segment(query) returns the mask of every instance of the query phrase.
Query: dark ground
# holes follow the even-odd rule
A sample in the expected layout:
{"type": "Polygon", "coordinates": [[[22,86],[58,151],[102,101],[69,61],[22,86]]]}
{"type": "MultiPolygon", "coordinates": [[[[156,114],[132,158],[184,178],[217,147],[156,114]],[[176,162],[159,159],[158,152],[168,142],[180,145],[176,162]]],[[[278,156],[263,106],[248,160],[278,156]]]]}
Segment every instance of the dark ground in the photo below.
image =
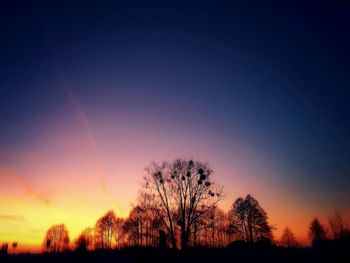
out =
{"type": "Polygon", "coordinates": [[[350,247],[346,246],[338,246],[333,244],[314,248],[308,248],[288,249],[277,247],[252,247],[232,246],[227,248],[217,249],[213,249],[205,248],[188,250],[186,253],[177,251],[167,250],[163,250],[152,248],[128,248],[121,250],[98,251],[82,252],[66,252],[58,254],[34,254],[2,255],[0,258],[0,262],[63,262],[67,263],[72,262],[96,262],[100,263],[105,262],[136,263],[140,262],[169,263],[182,263],[193,262],[214,263],[237,262],[247,263],[252,262],[295,262],[299,263],[306,262],[350,262],[350,247]]]}

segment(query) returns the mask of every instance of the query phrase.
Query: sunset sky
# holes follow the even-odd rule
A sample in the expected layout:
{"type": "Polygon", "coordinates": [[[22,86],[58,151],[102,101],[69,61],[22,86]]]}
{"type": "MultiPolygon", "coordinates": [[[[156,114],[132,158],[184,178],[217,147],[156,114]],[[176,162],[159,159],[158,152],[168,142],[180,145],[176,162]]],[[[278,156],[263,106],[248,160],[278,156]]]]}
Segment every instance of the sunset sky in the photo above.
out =
{"type": "Polygon", "coordinates": [[[336,208],[350,213],[350,62],[349,7],[341,4],[284,3],[267,4],[261,1],[242,4],[225,1],[202,1],[181,3],[114,3],[107,1],[103,4],[65,1],[19,4],[15,0],[0,4],[1,41],[0,47],[0,243],[18,241],[20,250],[38,250],[46,231],[52,224],[65,223],[73,240],[86,226],[93,226],[98,218],[109,209],[114,209],[118,216],[126,217],[140,190],[145,167],[152,161],[172,160],[181,157],[207,161],[214,172],[216,181],[223,185],[226,198],[219,206],[228,211],[235,198],[251,193],[267,211],[271,224],[276,226],[275,237],[279,238],[284,227],[289,226],[299,240],[306,245],[308,225],[315,215],[326,224],[328,215],[336,208]]]}

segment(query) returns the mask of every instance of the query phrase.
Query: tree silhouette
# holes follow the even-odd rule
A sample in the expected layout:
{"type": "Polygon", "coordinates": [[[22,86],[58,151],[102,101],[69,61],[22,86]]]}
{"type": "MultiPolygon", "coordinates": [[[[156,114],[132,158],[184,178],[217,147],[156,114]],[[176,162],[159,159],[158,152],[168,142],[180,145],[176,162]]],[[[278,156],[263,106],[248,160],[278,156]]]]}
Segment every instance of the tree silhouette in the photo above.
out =
{"type": "Polygon", "coordinates": [[[163,223],[158,216],[159,210],[153,206],[154,198],[153,196],[145,192],[141,192],[139,196],[137,201],[137,205],[133,207],[129,214],[129,217],[125,221],[123,228],[125,237],[129,243],[135,246],[144,246],[151,247],[149,246],[157,247],[159,244],[159,232],[160,230],[164,231],[163,223]]]}
{"type": "Polygon", "coordinates": [[[145,225],[146,221],[146,216],[145,211],[141,206],[137,205],[131,211],[128,218],[125,223],[124,228],[124,230],[127,235],[130,242],[135,246],[142,246],[143,244],[145,231],[144,230],[145,225]]]}
{"type": "Polygon", "coordinates": [[[292,247],[296,247],[298,244],[293,232],[287,227],[286,227],[283,232],[280,242],[282,246],[289,248],[292,247]]]}
{"type": "Polygon", "coordinates": [[[91,250],[93,247],[94,236],[93,235],[93,229],[89,227],[87,229],[86,227],[75,241],[75,246],[76,250],[84,251],[89,250],[91,250]]]}
{"type": "Polygon", "coordinates": [[[162,220],[158,217],[159,212],[158,208],[153,207],[155,197],[146,192],[141,192],[138,198],[138,206],[140,207],[143,214],[143,235],[142,235],[146,246],[151,246],[155,247],[159,246],[159,231],[165,231],[162,220]]]}
{"type": "Polygon", "coordinates": [[[59,252],[69,248],[69,236],[68,231],[65,226],[64,224],[58,224],[52,226],[48,229],[44,239],[43,246],[48,250],[46,251],[55,252],[59,252]]]}
{"type": "Polygon", "coordinates": [[[121,218],[116,217],[113,227],[113,235],[115,239],[116,246],[119,248],[121,248],[123,244],[124,235],[123,228],[123,227],[125,220],[121,218]]]}
{"type": "Polygon", "coordinates": [[[325,228],[320,222],[317,218],[314,218],[310,224],[308,233],[311,240],[313,244],[316,242],[326,239],[327,235],[326,229],[325,228]]]}
{"type": "Polygon", "coordinates": [[[114,212],[110,210],[96,222],[95,229],[95,246],[98,248],[106,249],[110,249],[112,246],[112,240],[114,228],[116,220],[116,216],[114,212]]]}
{"type": "Polygon", "coordinates": [[[258,201],[248,194],[245,198],[240,197],[236,199],[229,213],[230,227],[231,225],[232,231],[238,232],[243,240],[248,242],[253,243],[259,240],[267,239],[272,240],[272,229],[267,222],[268,218],[266,213],[263,208],[259,205],[258,201]]]}
{"type": "Polygon", "coordinates": [[[18,242],[16,241],[15,240],[12,244],[12,248],[15,254],[16,249],[18,245],[18,242]]]}
{"type": "Polygon", "coordinates": [[[160,164],[153,163],[146,169],[147,173],[145,177],[145,191],[149,194],[154,197],[152,202],[153,210],[157,212],[158,216],[162,221],[167,230],[173,248],[177,248],[177,242],[176,233],[179,232],[181,245],[181,249],[184,250],[188,247],[193,227],[196,221],[216,205],[222,198],[222,188],[215,184],[212,177],[213,172],[207,164],[191,160],[178,159],[170,163],[164,162],[160,164]]]}
{"type": "Polygon", "coordinates": [[[2,243],[1,250],[1,254],[6,255],[7,255],[8,251],[8,243],[2,243]]]}
{"type": "Polygon", "coordinates": [[[215,206],[205,214],[194,224],[192,241],[194,246],[220,247],[226,246],[227,242],[227,216],[223,210],[215,206]]]}
{"type": "Polygon", "coordinates": [[[347,226],[346,227],[346,222],[344,216],[344,215],[341,211],[337,210],[335,210],[333,214],[329,217],[329,220],[328,220],[331,233],[334,239],[340,239],[346,230],[347,226]]]}

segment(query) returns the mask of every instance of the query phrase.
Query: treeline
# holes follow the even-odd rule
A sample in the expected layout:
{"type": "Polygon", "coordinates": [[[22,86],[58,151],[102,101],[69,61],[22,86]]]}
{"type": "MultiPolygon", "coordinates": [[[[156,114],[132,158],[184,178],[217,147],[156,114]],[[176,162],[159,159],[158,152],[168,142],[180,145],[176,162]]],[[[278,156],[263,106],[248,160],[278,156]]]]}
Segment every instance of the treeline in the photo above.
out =
{"type": "MultiPolygon", "coordinates": [[[[95,226],[84,229],[77,239],[70,242],[67,230],[63,224],[52,226],[47,232],[44,242],[44,251],[56,252],[73,249],[81,251],[101,249],[125,248],[126,247],[157,247],[162,246],[160,234],[167,235],[161,221],[150,211],[141,204],[134,206],[127,218],[118,218],[113,211],[109,211],[96,222],[95,226]]],[[[252,196],[247,195],[245,199],[239,197],[234,203],[230,211],[226,213],[220,208],[214,207],[199,220],[195,225],[190,241],[190,246],[195,248],[202,247],[225,247],[238,241],[243,241],[249,243],[262,243],[269,245],[277,245],[288,248],[296,248],[301,246],[289,226],[285,228],[281,237],[277,239],[272,236],[272,227],[267,224],[267,214],[255,215],[256,218],[265,217],[261,222],[249,224],[255,220],[248,220],[249,209],[243,209],[242,204],[246,205],[250,208],[250,204],[243,204],[246,200],[250,202],[257,202],[252,196]]],[[[341,212],[336,211],[329,218],[329,226],[327,227],[316,218],[311,221],[308,232],[312,245],[318,244],[323,241],[336,240],[350,240],[350,232],[347,226],[345,218],[341,212]]],[[[163,246],[172,247],[169,240],[163,246]]],[[[257,208],[262,209],[259,204],[257,208]]]]}
{"type": "MultiPolygon", "coordinates": [[[[84,250],[123,248],[131,246],[142,247],[168,247],[173,248],[171,238],[158,212],[147,205],[148,195],[142,194],[137,205],[132,208],[127,218],[120,218],[116,216],[115,212],[111,210],[98,219],[94,227],[89,227],[83,230],[79,237],[71,242],[69,241],[68,231],[63,224],[52,226],[47,232],[43,243],[45,251],[56,252],[69,249],[84,250]],[[163,242],[162,235],[164,236],[163,242]]],[[[269,242],[273,240],[272,232],[272,228],[267,221],[267,215],[256,199],[254,199],[250,194],[243,198],[237,198],[228,214],[216,206],[214,206],[196,220],[192,227],[188,241],[187,247],[224,247],[233,241],[238,240],[242,240],[253,243],[259,241],[269,242]]],[[[175,227],[176,248],[181,248],[181,223],[177,221],[175,227]]]]}
{"type": "MultiPolygon", "coordinates": [[[[69,238],[68,231],[64,224],[54,225],[47,232],[43,242],[43,250],[50,252],[58,252],[69,249],[84,250],[93,250],[132,247],[164,247],[185,250],[191,247],[225,247],[234,242],[253,244],[278,245],[290,248],[300,246],[290,228],[286,227],[281,238],[277,240],[272,233],[274,227],[269,224],[267,213],[253,196],[249,195],[237,198],[233,203],[230,210],[226,212],[219,208],[218,204],[224,197],[222,187],[213,179],[213,173],[208,164],[191,160],[179,159],[172,162],[154,163],[147,167],[143,185],[136,203],[131,210],[127,218],[120,218],[111,210],[99,218],[94,226],[84,229],[77,239],[72,241],[69,238]]],[[[341,212],[337,211],[329,219],[329,228],[325,227],[316,217],[310,224],[309,237],[313,244],[327,239],[342,240],[350,238],[350,232],[344,216],[341,212]]]]}

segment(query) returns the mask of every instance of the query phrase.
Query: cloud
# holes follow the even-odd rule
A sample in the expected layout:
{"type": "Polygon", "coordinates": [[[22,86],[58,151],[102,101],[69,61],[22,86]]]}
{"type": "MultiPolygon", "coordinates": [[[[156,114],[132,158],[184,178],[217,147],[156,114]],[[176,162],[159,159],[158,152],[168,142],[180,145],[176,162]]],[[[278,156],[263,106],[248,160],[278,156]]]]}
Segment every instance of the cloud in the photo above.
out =
{"type": "Polygon", "coordinates": [[[26,220],[24,216],[20,215],[0,215],[0,220],[16,221],[24,221],[26,220]]]}
{"type": "Polygon", "coordinates": [[[27,194],[34,197],[41,202],[47,206],[50,206],[51,208],[51,202],[48,196],[49,195],[42,194],[36,191],[29,185],[24,185],[26,194],[27,194]]]}
{"type": "Polygon", "coordinates": [[[49,197],[48,194],[44,194],[40,193],[34,189],[32,185],[27,182],[13,171],[6,168],[0,166],[0,177],[1,181],[7,181],[11,179],[22,188],[27,195],[34,197],[39,201],[45,205],[52,207],[51,202],[49,197]]]}

